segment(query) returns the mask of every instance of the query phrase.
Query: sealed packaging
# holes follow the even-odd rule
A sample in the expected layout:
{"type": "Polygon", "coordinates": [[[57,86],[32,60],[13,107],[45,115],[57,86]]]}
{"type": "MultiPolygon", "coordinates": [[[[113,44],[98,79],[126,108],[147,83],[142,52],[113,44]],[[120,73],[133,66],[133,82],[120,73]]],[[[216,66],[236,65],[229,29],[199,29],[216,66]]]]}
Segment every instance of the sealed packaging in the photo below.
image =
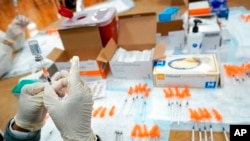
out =
{"type": "Polygon", "coordinates": [[[109,8],[105,8],[90,10],[85,10],[78,12],[74,13],[74,14],[73,18],[65,20],[62,24],[62,27],[67,28],[83,26],[97,26],[99,29],[102,41],[102,44],[104,48],[105,46],[110,39],[113,38],[116,42],[117,40],[117,30],[116,13],[116,9],[113,7],[107,7],[109,8]]]}
{"type": "Polygon", "coordinates": [[[31,84],[38,82],[40,81],[38,80],[30,80],[32,79],[27,80],[23,79],[25,80],[22,80],[16,84],[13,88],[11,92],[13,93],[11,94],[13,94],[17,97],[15,98],[19,98],[20,95],[23,87],[26,85],[31,84]]]}
{"type": "Polygon", "coordinates": [[[118,28],[119,26],[118,42],[117,44],[112,40],[108,43],[106,47],[102,49],[102,55],[99,56],[104,60],[109,60],[110,69],[113,77],[117,78],[126,79],[152,79],[153,64],[153,60],[165,57],[164,52],[166,47],[165,43],[156,44],[156,33],[157,17],[156,13],[149,12],[147,13],[140,13],[128,15],[122,15],[118,17],[119,23],[118,28]],[[149,50],[153,49],[154,51],[150,60],[144,61],[136,61],[130,62],[124,61],[126,62],[113,61],[112,59],[115,53],[119,47],[120,47],[128,51],[138,50],[137,51],[149,50]]]}
{"type": "Polygon", "coordinates": [[[172,86],[196,88],[217,88],[219,81],[219,70],[217,62],[216,55],[212,54],[199,54],[195,55],[171,55],[166,57],[166,59],[161,59],[156,61],[155,60],[153,73],[154,77],[154,86],[157,87],[165,87],[172,86]]]}
{"type": "Polygon", "coordinates": [[[189,16],[200,15],[209,14],[211,11],[210,5],[208,1],[206,0],[197,0],[195,1],[189,1],[188,6],[188,14],[189,16]]]}
{"type": "Polygon", "coordinates": [[[158,20],[159,22],[163,22],[170,21],[176,19],[180,16],[179,13],[179,8],[177,7],[169,7],[160,12],[158,16],[158,20]]]}

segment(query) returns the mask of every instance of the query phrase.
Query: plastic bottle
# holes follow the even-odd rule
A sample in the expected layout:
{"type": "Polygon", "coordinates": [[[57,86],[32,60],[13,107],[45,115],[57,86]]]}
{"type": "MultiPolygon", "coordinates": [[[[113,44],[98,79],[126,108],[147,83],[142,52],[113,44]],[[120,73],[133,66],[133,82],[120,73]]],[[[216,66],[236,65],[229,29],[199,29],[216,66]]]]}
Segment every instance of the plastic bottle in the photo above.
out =
{"type": "Polygon", "coordinates": [[[194,25],[192,29],[192,32],[189,33],[187,37],[187,47],[190,54],[199,54],[201,52],[202,48],[202,41],[203,37],[202,33],[199,32],[199,30],[198,23],[202,23],[202,21],[198,19],[195,19],[194,21],[194,25]]]}

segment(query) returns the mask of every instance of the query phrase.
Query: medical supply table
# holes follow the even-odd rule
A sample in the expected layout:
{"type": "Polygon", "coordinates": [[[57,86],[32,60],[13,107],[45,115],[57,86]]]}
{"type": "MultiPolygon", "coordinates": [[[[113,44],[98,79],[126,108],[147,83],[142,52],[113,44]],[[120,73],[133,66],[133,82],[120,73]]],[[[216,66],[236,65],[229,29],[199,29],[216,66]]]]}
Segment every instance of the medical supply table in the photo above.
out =
{"type": "MultiPolygon", "coordinates": [[[[245,123],[250,121],[250,117],[247,116],[250,114],[245,107],[249,107],[249,105],[243,105],[250,100],[246,98],[242,99],[241,97],[232,97],[236,95],[225,95],[222,89],[218,88],[219,89],[208,89],[204,90],[196,89],[190,89],[191,93],[194,97],[190,99],[190,105],[196,107],[196,106],[209,107],[223,107],[218,110],[223,114],[224,120],[230,122],[235,121],[233,115],[245,115],[240,119],[236,119],[237,123],[241,122],[245,123]],[[225,105],[230,105],[235,106],[242,109],[244,111],[238,110],[239,113],[231,113],[225,109],[226,107],[225,105]],[[236,99],[241,100],[236,102],[231,102],[236,99]]],[[[167,102],[165,98],[161,88],[153,88],[152,82],[148,82],[148,84],[152,90],[150,97],[150,102],[151,108],[146,120],[145,119],[145,123],[149,123],[150,127],[156,122],[160,127],[161,131],[161,137],[159,141],[163,140],[176,141],[191,140],[191,134],[192,124],[187,122],[183,123],[181,121],[179,126],[175,123],[171,124],[166,119],[168,118],[164,112],[166,112],[162,107],[167,107],[167,102]]],[[[117,130],[123,130],[124,140],[129,138],[132,127],[135,123],[143,123],[135,117],[119,116],[113,116],[115,117],[93,118],[93,128],[95,132],[101,136],[105,140],[109,139],[114,138],[114,132],[117,130]],[[126,128],[123,127],[126,125],[126,128]]],[[[110,103],[116,105],[117,112],[119,112],[119,104],[125,99],[129,86],[140,83],[146,83],[139,81],[134,81],[124,82],[121,80],[112,79],[111,76],[107,81],[107,86],[106,97],[101,99],[96,100],[94,108],[102,105],[106,106],[110,106],[110,103]],[[117,85],[118,82],[121,85],[117,85]]],[[[17,100],[10,92],[13,87],[23,75],[15,77],[2,80],[0,84],[1,90],[1,94],[7,95],[1,98],[1,108],[2,112],[1,117],[3,116],[7,119],[1,123],[7,123],[8,119],[12,118],[16,111],[17,100]],[[6,103],[12,103],[6,106],[6,103]]],[[[142,1],[135,1],[137,6],[126,13],[130,13],[136,12],[139,8],[141,11],[148,10],[155,10],[157,13],[167,6],[169,6],[166,2],[158,3],[155,1],[152,2],[140,0],[142,1]]],[[[219,141],[224,141],[224,136],[221,130],[222,124],[215,124],[214,140],[219,141]]],[[[50,130],[46,130],[46,132],[42,132],[44,141],[49,135],[50,130]]],[[[228,123],[226,122],[225,127],[228,132],[228,123]]],[[[1,125],[1,129],[5,129],[5,124],[1,125]]],[[[53,124],[49,124],[53,126],[48,128],[54,130],[53,124]]],[[[183,12],[186,6],[182,6],[183,12]]],[[[198,132],[197,134],[196,141],[198,138],[198,132]]],[[[233,1],[231,5],[235,4],[233,1]]],[[[229,91],[234,89],[228,89],[229,91]]],[[[237,89],[233,90],[237,92],[237,89]]]]}

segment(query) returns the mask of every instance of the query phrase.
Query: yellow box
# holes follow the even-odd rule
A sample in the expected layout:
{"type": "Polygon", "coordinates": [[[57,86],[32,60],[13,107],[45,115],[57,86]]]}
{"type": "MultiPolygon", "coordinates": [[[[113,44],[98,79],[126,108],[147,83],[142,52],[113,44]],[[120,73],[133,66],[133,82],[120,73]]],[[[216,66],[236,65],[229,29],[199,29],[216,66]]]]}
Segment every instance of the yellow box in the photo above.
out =
{"type": "Polygon", "coordinates": [[[154,80],[154,86],[157,87],[172,87],[176,86],[180,87],[201,88],[216,88],[218,87],[219,79],[219,70],[217,61],[216,56],[215,54],[201,54],[197,55],[174,55],[168,56],[164,59],[162,59],[155,61],[154,66],[153,72],[154,80]]]}

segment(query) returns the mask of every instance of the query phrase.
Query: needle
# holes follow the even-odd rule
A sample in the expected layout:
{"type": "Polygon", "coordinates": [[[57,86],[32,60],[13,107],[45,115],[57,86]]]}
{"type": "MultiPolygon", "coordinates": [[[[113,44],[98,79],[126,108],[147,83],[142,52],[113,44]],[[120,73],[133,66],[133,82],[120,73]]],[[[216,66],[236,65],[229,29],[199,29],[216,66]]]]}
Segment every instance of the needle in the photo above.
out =
{"type": "Polygon", "coordinates": [[[192,131],[192,141],[195,141],[195,126],[193,124],[192,131]]]}
{"type": "Polygon", "coordinates": [[[202,141],[202,137],[201,128],[199,128],[199,141],[202,141]]]}
{"type": "Polygon", "coordinates": [[[212,124],[210,124],[210,140],[213,141],[214,141],[213,137],[213,133],[212,124]]]}
{"type": "Polygon", "coordinates": [[[225,138],[226,141],[229,141],[225,128],[223,126],[223,131],[225,138]]]}

